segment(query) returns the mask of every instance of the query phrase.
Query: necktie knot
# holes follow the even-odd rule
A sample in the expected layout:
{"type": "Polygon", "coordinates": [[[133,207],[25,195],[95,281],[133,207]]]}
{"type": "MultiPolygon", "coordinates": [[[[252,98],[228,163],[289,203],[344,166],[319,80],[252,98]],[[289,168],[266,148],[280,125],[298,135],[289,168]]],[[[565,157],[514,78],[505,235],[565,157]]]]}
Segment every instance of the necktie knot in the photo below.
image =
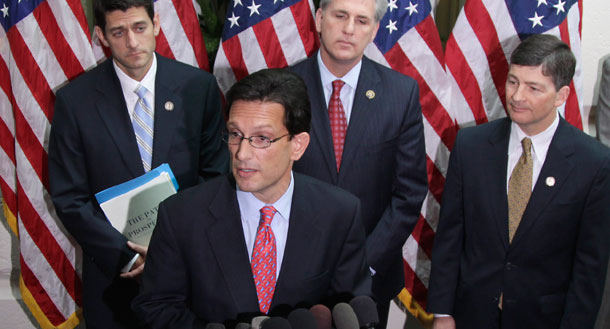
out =
{"type": "Polygon", "coordinates": [[[274,216],[277,212],[277,210],[272,206],[266,206],[262,208],[261,207],[260,213],[261,211],[261,221],[266,225],[271,225],[274,216]]]}
{"type": "Polygon", "coordinates": [[[139,84],[138,85],[134,91],[138,96],[138,97],[144,99],[142,98],[146,98],[145,97],[147,90],[143,85],[139,84]]]}
{"type": "Polygon", "coordinates": [[[532,143],[531,139],[526,137],[527,138],[523,138],[521,142],[524,154],[526,154],[526,156],[531,156],[531,149],[532,143]]]}
{"type": "Polygon", "coordinates": [[[333,93],[339,95],[342,88],[345,83],[345,82],[339,79],[332,81],[333,93]]]}

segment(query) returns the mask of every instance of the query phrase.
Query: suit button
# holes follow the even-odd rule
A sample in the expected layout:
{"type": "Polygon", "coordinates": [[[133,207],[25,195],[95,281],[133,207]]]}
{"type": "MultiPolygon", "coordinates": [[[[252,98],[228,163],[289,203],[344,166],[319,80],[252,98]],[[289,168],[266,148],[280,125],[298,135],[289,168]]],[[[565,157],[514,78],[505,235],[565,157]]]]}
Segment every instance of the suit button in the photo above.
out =
{"type": "Polygon", "coordinates": [[[510,269],[514,266],[509,262],[507,262],[505,266],[506,268],[506,270],[512,270],[510,269]]]}

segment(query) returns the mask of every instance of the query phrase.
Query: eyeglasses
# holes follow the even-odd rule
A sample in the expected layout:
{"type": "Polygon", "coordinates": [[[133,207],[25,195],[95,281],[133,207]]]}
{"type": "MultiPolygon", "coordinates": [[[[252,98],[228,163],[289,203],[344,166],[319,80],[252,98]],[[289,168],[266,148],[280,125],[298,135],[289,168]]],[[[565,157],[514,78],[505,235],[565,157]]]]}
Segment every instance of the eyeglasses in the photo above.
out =
{"type": "Polygon", "coordinates": [[[264,136],[256,136],[244,137],[241,133],[237,132],[224,132],[222,137],[223,141],[230,145],[239,145],[244,139],[249,141],[249,143],[252,147],[261,149],[270,147],[272,143],[274,143],[278,141],[282,138],[291,134],[288,133],[274,139],[264,136]]]}

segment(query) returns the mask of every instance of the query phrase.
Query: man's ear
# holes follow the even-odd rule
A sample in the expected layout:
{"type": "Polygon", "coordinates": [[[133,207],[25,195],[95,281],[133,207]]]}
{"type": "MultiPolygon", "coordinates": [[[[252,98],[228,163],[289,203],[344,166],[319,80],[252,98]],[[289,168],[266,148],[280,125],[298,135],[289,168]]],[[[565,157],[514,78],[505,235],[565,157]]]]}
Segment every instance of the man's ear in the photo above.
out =
{"type": "Polygon", "coordinates": [[[308,146],[310,141],[310,135],[306,132],[302,132],[292,137],[291,143],[293,143],[293,147],[291,156],[291,160],[295,161],[299,160],[304,153],[308,146]]]}
{"type": "Polygon", "coordinates": [[[157,13],[155,13],[153,17],[153,29],[155,38],[159,34],[161,26],[160,25],[160,21],[159,14],[157,13]]]}
{"type": "Polygon", "coordinates": [[[104,32],[100,27],[96,25],[94,28],[94,31],[96,35],[100,41],[105,47],[109,47],[109,44],[105,37],[104,32]]]}
{"type": "Polygon", "coordinates": [[[566,102],[568,97],[570,93],[570,89],[569,86],[564,86],[560,88],[557,94],[557,97],[555,101],[555,107],[558,107],[562,105],[566,102]]]}

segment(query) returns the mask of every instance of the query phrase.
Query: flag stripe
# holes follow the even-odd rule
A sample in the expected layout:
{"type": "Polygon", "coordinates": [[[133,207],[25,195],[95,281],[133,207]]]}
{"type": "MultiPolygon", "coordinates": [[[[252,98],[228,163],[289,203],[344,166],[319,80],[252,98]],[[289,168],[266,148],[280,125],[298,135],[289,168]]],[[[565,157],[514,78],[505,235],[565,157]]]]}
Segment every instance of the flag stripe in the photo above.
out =
{"type": "Polygon", "coordinates": [[[467,62],[453,35],[451,35],[447,43],[446,49],[452,56],[446,56],[446,62],[447,68],[457,84],[461,93],[464,97],[470,108],[471,112],[474,117],[476,124],[481,124],[487,122],[487,116],[483,102],[483,97],[479,88],[473,88],[473,86],[477,86],[478,82],[474,73],[468,65],[462,65],[467,62]]]}
{"type": "Polygon", "coordinates": [[[73,78],[83,71],[84,69],[72,51],[64,51],[70,48],[68,43],[60,29],[48,3],[48,1],[44,1],[35,9],[33,17],[37,18],[36,20],[52,51],[56,55],[52,58],[56,58],[66,77],[69,79],[73,78]]]}
{"type": "MultiPolygon", "coordinates": [[[[155,2],[155,10],[159,13],[163,13],[163,19],[160,19],[161,27],[168,43],[169,48],[174,58],[183,62],[191,64],[196,64],[197,62],[193,49],[186,35],[182,25],[177,11],[173,1],[169,0],[159,0],[155,2]],[[171,42],[174,40],[184,40],[184,42],[171,42]]],[[[188,1],[181,1],[184,2],[191,3],[188,1]]]]}
{"type": "MultiPolygon", "coordinates": [[[[173,0],[173,4],[176,9],[177,13],[188,43],[196,58],[196,62],[200,68],[209,71],[210,69],[202,33],[200,28],[198,16],[197,17],[193,2],[180,0],[173,0]]],[[[184,41],[185,46],[188,44],[184,41]]]]}
{"type": "MultiPolygon", "coordinates": [[[[62,37],[66,40],[69,48],[62,48],[60,53],[55,52],[55,56],[61,61],[63,56],[68,53],[67,49],[71,49],[71,55],[77,59],[83,69],[87,69],[95,66],[96,62],[91,49],[91,38],[88,32],[88,27],[85,18],[84,13],[81,8],[79,12],[74,12],[70,7],[72,4],[72,0],[68,1],[67,3],[62,0],[46,0],[52,12],[49,14],[54,16],[61,32],[62,37]],[[80,21],[82,17],[82,22],[80,21]]],[[[67,76],[72,80],[76,76],[67,76]]]]}
{"type": "Polygon", "coordinates": [[[307,1],[299,1],[290,7],[300,38],[299,42],[303,44],[308,56],[311,56],[320,46],[318,35],[316,31],[314,17],[312,15],[312,11],[314,7],[313,2],[311,0],[307,1]]]}
{"type": "Polygon", "coordinates": [[[257,37],[253,30],[253,27],[250,27],[237,35],[239,41],[241,45],[241,49],[247,49],[247,51],[242,53],[242,56],[248,73],[251,73],[267,67],[265,58],[260,45],[257,37]]]}
{"type": "MultiPolygon", "coordinates": [[[[241,43],[238,37],[234,37],[228,40],[227,40],[222,43],[223,51],[228,62],[237,80],[241,80],[243,78],[248,75],[248,70],[245,63],[244,59],[242,55],[242,50],[241,43]]],[[[223,91],[226,92],[226,90],[223,91]]]]}
{"type": "Polygon", "coordinates": [[[285,9],[280,11],[275,15],[270,18],[273,24],[273,28],[275,32],[284,57],[286,59],[287,65],[292,65],[302,59],[307,57],[306,51],[301,39],[295,40],[295,36],[299,35],[299,30],[291,10],[285,9]]]}
{"type": "MultiPolygon", "coordinates": [[[[66,1],[70,8],[70,12],[72,13],[71,17],[65,17],[67,21],[67,19],[71,20],[76,19],[81,29],[84,33],[87,38],[87,44],[91,44],[91,37],[88,32],[89,28],[85,14],[80,0],[66,0],[66,1]]],[[[90,55],[90,50],[82,48],[81,49],[82,45],[78,45],[80,49],[84,51],[76,56],[90,55]]],[[[69,30],[63,30],[65,35],[69,30]]],[[[56,1],[56,0],[46,0],[49,1],[56,1]]],[[[72,30],[73,34],[76,29],[72,30]]],[[[76,43],[71,45],[76,46],[76,43]]],[[[69,25],[71,23],[65,22],[69,25]]],[[[62,0],[57,0],[58,2],[62,0]]]]}
{"type": "Polygon", "coordinates": [[[21,275],[28,290],[32,295],[49,321],[54,325],[58,325],[64,322],[66,319],[57,308],[44,289],[34,274],[29,268],[21,255],[20,259],[21,269],[21,275]]]}
{"type": "Polygon", "coordinates": [[[172,51],[171,50],[170,46],[163,30],[160,30],[160,31],[156,38],[156,51],[163,55],[163,56],[167,57],[171,59],[175,59],[175,57],[172,51]]]}
{"type": "MultiPolygon", "coordinates": [[[[53,106],[55,98],[50,86],[31,53],[23,40],[19,30],[12,28],[7,35],[14,53],[12,58],[19,69],[21,77],[17,79],[13,76],[13,82],[18,81],[19,85],[14,85],[14,90],[19,91],[14,95],[17,105],[23,108],[31,108],[36,103],[35,107],[40,107],[48,120],[52,114],[50,110],[53,106]],[[29,98],[19,97],[32,92],[29,98]],[[25,85],[21,85],[24,81],[25,85]]],[[[13,75],[17,74],[13,71],[13,75]]]]}
{"type": "Polygon", "coordinates": [[[272,22],[270,19],[266,19],[253,26],[252,29],[256,37],[262,53],[264,57],[266,67],[274,67],[275,64],[278,67],[284,67],[288,65],[283,53],[281,45],[276,33],[272,22]]]}
{"type": "MultiPolygon", "coordinates": [[[[47,280],[54,279],[58,279],[63,285],[65,289],[57,289],[56,285],[48,294],[56,294],[66,290],[73,300],[80,300],[80,281],[74,269],[74,265],[67,257],[63,249],[58,243],[56,239],[57,234],[53,234],[49,229],[40,215],[41,209],[36,210],[30,200],[35,203],[39,203],[43,200],[41,193],[37,193],[42,199],[33,199],[32,190],[41,190],[38,186],[34,185],[26,191],[19,180],[17,187],[18,191],[19,220],[22,227],[20,227],[20,239],[22,244],[27,243],[29,240],[24,238],[24,233],[22,228],[27,231],[32,243],[36,245],[40,253],[33,253],[27,256],[32,250],[30,245],[21,252],[24,257],[35,260],[27,263],[31,265],[34,263],[39,266],[49,267],[57,274],[53,276],[48,276],[47,280]],[[42,262],[38,255],[43,255],[47,262],[42,262]]],[[[40,271],[34,271],[37,273],[49,272],[47,268],[40,271]]],[[[17,173],[21,175],[20,166],[17,173]]]]}

